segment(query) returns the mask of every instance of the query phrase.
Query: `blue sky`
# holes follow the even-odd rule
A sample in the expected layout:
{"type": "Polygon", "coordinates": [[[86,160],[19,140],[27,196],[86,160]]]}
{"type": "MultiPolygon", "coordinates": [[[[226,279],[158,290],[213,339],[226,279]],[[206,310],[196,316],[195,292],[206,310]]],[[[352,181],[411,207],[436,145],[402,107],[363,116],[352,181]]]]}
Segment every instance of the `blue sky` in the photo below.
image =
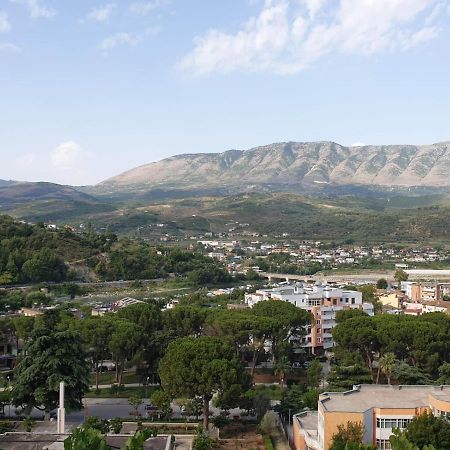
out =
{"type": "Polygon", "coordinates": [[[450,0],[211,0],[0,0],[0,179],[42,180],[73,184],[92,184],[133,167],[179,153],[218,152],[233,148],[243,149],[279,141],[331,140],[344,144],[433,143],[450,139],[449,113],[450,95],[450,0]]]}

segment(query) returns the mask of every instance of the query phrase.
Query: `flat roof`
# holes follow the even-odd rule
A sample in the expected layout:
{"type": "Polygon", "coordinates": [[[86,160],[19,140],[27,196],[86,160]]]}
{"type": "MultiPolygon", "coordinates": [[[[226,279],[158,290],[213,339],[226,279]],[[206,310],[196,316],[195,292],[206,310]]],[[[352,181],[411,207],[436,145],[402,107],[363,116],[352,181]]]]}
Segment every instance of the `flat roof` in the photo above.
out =
{"type": "Polygon", "coordinates": [[[362,385],[355,386],[353,390],[345,392],[327,392],[321,395],[319,402],[321,403],[325,411],[334,412],[364,412],[372,408],[397,409],[406,409],[429,406],[429,395],[444,401],[450,402],[450,386],[403,386],[381,385],[362,385]]]}

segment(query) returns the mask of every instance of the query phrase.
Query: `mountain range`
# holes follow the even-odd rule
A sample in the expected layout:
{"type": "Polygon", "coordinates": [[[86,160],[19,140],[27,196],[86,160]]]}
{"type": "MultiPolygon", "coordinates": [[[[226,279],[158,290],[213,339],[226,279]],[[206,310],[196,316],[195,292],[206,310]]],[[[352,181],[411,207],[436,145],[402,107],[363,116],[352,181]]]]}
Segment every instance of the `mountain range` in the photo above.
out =
{"type": "Polygon", "coordinates": [[[430,187],[435,188],[450,187],[450,142],[446,142],[420,146],[412,145],[399,145],[346,147],[333,142],[288,142],[268,145],[247,150],[232,150],[220,153],[185,154],[171,157],[133,169],[100,183],[96,188],[100,190],[124,191],[160,188],[204,189],[209,188],[239,188],[244,190],[254,185],[263,186],[275,191],[281,188],[335,185],[340,186],[366,186],[390,188],[430,187]]]}

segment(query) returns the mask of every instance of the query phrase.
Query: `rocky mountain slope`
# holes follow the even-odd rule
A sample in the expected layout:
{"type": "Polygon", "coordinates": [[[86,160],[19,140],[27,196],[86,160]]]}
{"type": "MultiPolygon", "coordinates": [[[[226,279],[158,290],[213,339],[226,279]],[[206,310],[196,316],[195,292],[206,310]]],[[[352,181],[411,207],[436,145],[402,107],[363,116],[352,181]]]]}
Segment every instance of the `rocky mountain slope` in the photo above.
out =
{"type": "Polygon", "coordinates": [[[162,187],[185,188],[191,189],[208,187],[262,185],[285,186],[357,185],[388,187],[450,187],[450,142],[419,146],[411,145],[399,145],[348,147],[331,142],[300,143],[290,142],[273,144],[244,151],[240,150],[232,150],[221,153],[179,155],[133,169],[103,182],[98,187],[102,189],[121,190],[149,189],[162,187]]]}

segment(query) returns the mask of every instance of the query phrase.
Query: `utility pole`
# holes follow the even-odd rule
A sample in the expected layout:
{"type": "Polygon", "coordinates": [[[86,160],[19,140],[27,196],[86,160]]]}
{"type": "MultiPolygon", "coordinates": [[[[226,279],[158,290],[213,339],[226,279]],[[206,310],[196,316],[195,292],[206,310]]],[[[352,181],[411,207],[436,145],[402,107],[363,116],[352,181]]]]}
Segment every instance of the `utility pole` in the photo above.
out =
{"type": "Polygon", "coordinates": [[[64,434],[65,432],[65,418],[64,397],[64,382],[60,382],[59,395],[59,407],[57,411],[57,433],[60,434],[64,434]]]}

